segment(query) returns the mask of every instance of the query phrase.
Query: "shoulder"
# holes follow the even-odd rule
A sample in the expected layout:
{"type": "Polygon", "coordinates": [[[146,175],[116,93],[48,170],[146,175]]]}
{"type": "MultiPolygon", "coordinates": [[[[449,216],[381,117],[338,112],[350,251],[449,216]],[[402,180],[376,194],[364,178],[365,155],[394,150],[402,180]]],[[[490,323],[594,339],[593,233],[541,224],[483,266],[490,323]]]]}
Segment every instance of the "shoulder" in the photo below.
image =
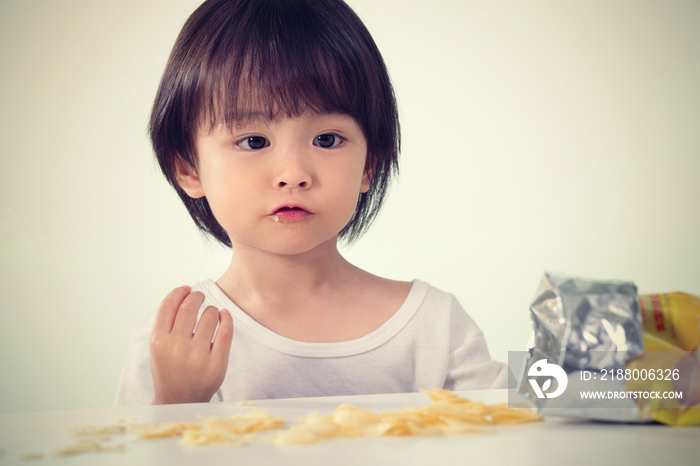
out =
{"type": "Polygon", "coordinates": [[[451,313],[456,309],[463,311],[456,298],[452,293],[449,293],[433,286],[426,282],[416,279],[414,282],[414,286],[425,290],[422,306],[438,312],[451,313]]]}
{"type": "Polygon", "coordinates": [[[429,320],[431,327],[438,329],[445,335],[449,335],[450,351],[454,350],[466,341],[484,337],[483,333],[476,323],[468,314],[453,294],[442,290],[419,280],[414,280],[414,287],[424,289],[423,298],[417,313],[420,318],[429,320]]]}
{"type": "Polygon", "coordinates": [[[404,302],[413,288],[414,282],[394,280],[377,276],[363,270],[355,268],[358,272],[351,279],[346,282],[345,293],[353,296],[362,295],[365,299],[382,304],[386,307],[398,307],[404,302]]]}
{"type": "Polygon", "coordinates": [[[467,313],[457,299],[454,294],[442,290],[420,280],[414,280],[414,285],[413,287],[421,291],[422,300],[420,306],[423,311],[429,312],[435,316],[439,316],[448,319],[456,324],[467,327],[476,326],[473,320],[467,313]]]}
{"type": "Polygon", "coordinates": [[[218,309],[225,308],[230,308],[232,304],[230,300],[213,279],[206,279],[191,286],[193,292],[198,291],[203,293],[205,297],[205,300],[200,308],[200,313],[208,306],[213,306],[218,309]]]}

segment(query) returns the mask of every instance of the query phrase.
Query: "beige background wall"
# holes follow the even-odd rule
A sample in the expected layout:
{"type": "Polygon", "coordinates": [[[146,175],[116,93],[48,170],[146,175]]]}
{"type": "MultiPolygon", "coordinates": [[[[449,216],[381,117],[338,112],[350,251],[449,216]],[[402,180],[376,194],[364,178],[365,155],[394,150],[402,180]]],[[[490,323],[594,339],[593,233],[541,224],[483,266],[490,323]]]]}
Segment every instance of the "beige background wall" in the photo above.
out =
{"type": "MultiPolygon", "coordinates": [[[[402,173],[375,228],[345,254],[351,261],[377,274],[400,279],[420,278],[455,294],[484,330],[494,357],[506,361],[508,350],[523,350],[529,333],[528,306],[544,269],[588,277],[633,280],[642,292],[681,290],[700,293],[700,1],[578,1],[350,0],[381,48],[395,84],[402,116],[403,140],[402,173]]],[[[0,413],[110,406],[131,331],[172,287],[218,276],[227,262],[226,251],[201,239],[187,214],[156,169],[145,133],[150,106],[166,59],[178,31],[199,0],[0,0],[0,413]]]]}

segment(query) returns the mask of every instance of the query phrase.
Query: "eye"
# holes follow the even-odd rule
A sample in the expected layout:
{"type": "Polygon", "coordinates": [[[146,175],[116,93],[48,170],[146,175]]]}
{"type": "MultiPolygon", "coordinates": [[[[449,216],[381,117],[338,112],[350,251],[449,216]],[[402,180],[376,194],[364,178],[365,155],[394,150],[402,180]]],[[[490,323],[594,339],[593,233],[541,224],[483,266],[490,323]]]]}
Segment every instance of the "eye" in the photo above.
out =
{"type": "Polygon", "coordinates": [[[250,150],[258,150],[270,145],[267,139],[261,136],[251,136],[253,137],[248,137],[241,140],[238,143],[242,148],[250,150]]]}
{"type": "Polygon", "coordinates": [[[340,137],[332,133],[328,133],[317,136],[314,140],[313,144],[320,147],[325,148],[330,148],[338,146],[342,141],[340,137]]]}

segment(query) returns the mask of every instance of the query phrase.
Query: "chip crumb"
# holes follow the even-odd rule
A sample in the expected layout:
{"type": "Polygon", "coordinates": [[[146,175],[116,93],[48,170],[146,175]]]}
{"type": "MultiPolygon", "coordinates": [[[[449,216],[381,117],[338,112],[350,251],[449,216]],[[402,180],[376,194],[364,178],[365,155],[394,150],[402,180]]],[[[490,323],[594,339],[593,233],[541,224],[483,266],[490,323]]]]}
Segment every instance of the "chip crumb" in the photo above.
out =
{"type": "Polygon", "coordinates": [[[182,435],[185,430],[198,430],[202,424],[201,422],[165,422],[167,423],[155,424],[150,424],[132,425],[131,427],[135,429],[134,433],[136,437],[144,439],[163,438],[182,435]]]}
{"type": "Polygon", "coordinates": [[[5,449],[0,449],[0,456],[1,456],[5,453],[5,449]]]}
{"type": "Polygon", "coordinates": [[[125,444],[105,445],[93,439],[79,439],[74,445],[66,448],[54,451],[52,456],[58,457],[67,456],[87,452],[97,452],[120,451],[125,448],[125,444]]]}
{"type": "Polygon", "coordinates": [[[41,453],[32,453],[30,454],[26,454],[21,456],[20,459],[25,460],[38,460],[43,459],[44,455],[41,453]]]}
{"type": "Polygon", "coordinates": [[[105,426],[101,427],[95,426],[80,427],[71,429],[72,435],[80,436],[84,435],[107,434],[121,433],[125,432],[125,426],[105,426]]]}
{"type": "Polygon", "coordinates": [[[241,401],[237,402],[237,405],[242,406],[254,406],[254,405],[253,401],[249,401],[251,400],[247,401],[241,401]]]}

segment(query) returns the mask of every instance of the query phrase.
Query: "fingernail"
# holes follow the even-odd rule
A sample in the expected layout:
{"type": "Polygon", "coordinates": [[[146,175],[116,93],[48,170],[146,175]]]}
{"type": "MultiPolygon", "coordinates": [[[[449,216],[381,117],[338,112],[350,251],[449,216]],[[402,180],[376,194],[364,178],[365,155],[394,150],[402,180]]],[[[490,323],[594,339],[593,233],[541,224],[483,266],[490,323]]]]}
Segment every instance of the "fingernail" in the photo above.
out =
{"type": "Polygon", "coordinates": [[[222,309],[221,312],[227,314],[231,315],[230,314],[230,312],[226,309],[222,309]]]}

